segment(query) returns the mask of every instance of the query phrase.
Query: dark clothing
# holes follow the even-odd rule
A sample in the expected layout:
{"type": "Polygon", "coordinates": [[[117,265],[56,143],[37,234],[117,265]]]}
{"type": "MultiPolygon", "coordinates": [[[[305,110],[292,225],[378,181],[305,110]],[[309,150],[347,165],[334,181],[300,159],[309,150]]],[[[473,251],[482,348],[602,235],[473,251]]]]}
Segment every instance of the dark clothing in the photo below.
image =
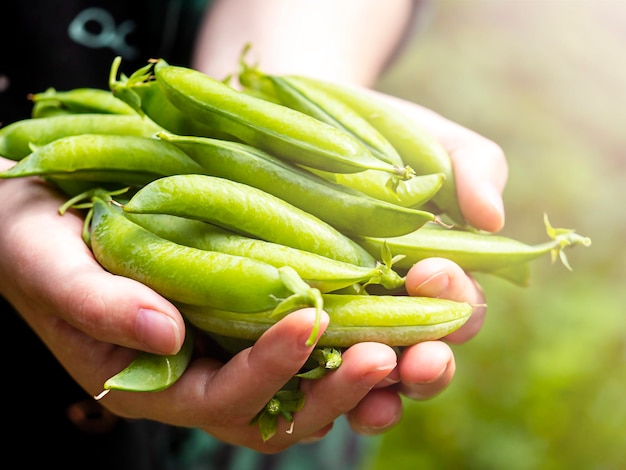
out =
{"type": "MultiPolygon", "coordinates": [[[[8,431],[7,453],[18,449],[19,467],[42,468],[59,465],[66,469],[166,470],[191,469],[298,469],[352,468],[362,452],[357,449],[361,442],[347,429],[346,421],[338,420],[331,436],[318,444],[294,447],[279,455],[267,456],[245,449],[226,445],[195,429],[184,429],[144,420],[126,420],[111,416],[78,386],[7,302],[0,298],[0,307],[6,331],[11,338],[11,359],[5,362],[4,403],[10,406],[3,416],[3,428],[8,431]],[[67,413],[86,410],[88,419],[72,421],[67,413]]],[[[207,2],[203,0],[128,0],[124,1],[21,0],[4,3],[0,23],[0,121],[2,125],[30,117],[33,104],[26,99],[29,93],[42,92],[51,87],[61,91],[82,87],[107,88],[110,67],[115,56],[122,56],[122,72],[128,74],[145,65],[150,58],[163,58],[174,65],[189,65],[194,38],[207,2]]]]}
{"type": "Polygon", "coordinates": [[[115,56],[122,56],[122,71],[129,73],[146,64],[148,59],[161,57],[176,65],[189,65],[195,35],[208,0],[151,0],[115,1],[95,0],[91,1],[69,0],[60,1],[40,0],[21,0],[17,2],[6,2],[0,21],[0,120],[3,124],[29,117],[30,104],[26,99],[27,94],[44,91],[48,86],[63,90],[81,87],[108,88],[108,73],[115,56]]]}

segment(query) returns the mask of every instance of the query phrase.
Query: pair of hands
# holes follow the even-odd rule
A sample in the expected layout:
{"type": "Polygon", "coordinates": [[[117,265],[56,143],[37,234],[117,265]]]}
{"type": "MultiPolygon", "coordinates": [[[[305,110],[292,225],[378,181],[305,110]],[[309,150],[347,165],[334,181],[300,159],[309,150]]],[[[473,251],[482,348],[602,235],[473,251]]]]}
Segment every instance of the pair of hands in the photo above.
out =
{"type": "MultiPolygon", "coordinates": [[[[313,348],[305,345],[313,324],[314,312],[308,308],[290,314],[267,331],[254,346],[243,351],[224,364],[210,357],[195,359],[181,379],[169,389],[156,393],[111,392],[100,403],[117,415],[130,418],[146,418],[175,425],[201,428],[220,440],[264,452],[278,452],[295,443],[317,439],[329,432],[335,419],[345,413],[354,431],[364,434],[377,434],[395,426],[402,414],[401,394],[416,399],[427,399],[444,390],[455,374],[454,355],[447,342],[465,342],[478,332],[485,318],[485,299],[479,285],[451,261],[432,258],[416,264],[408,274],[406,285],[409,294],[467,301],[476,306],[468,323],[442,341],[424,342],[405,349],[399,358],[389,346],[375,343],[360,343],[344,351],[342,367],[319,380],[302,382],[307,404],[295,417],[295,426],[288,433],[289,423],[280,422],[277,434],[264,444],[250,420],[303,364],[313,348]]],[[[61,217],[57,211],[64,199],[41,180],[30,178],[0,181],[0,227],[0,262],[1,294],[10,301],[69,373],[89,394],[98,395],[105,380],[126,366],[139,350],[162,354],[176,353],[184,338],[184,322],[175,306],[141,283],[103,271],[81,239],[82,215],[70,211],[61,217]]],[[[490,231],[498,231],[504,223],[501,195],[508,174],[501,148],[476,134],[414,104],[386,96],[435,135],[449,150],[454,162],[462,211],[472,225],[490,231]]],[[[15,163],[0,158],[0,169],[15,163]]],[[[324,316],[320,335],[329,320],[324,316]]]]}

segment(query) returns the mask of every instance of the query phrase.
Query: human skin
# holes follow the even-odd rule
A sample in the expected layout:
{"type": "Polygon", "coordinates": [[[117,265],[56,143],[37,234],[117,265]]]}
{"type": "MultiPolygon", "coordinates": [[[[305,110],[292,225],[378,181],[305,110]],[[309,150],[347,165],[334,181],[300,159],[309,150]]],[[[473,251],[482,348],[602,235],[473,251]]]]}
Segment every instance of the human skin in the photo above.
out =
{"type": "MultiPolygon", "coordinates": [[[[263,444],[256,428],[249,425],[250,419],[305,361],[312,349],[304,344],[311,331],[314,315],[309,308],[294,312],[273,326],[256,344],[225,363],[209,357],[194,360],[182,378],[166,391],[148,394],[111,392],[99,402],[114,414],[131,418],[145,418],[177,425],[199,427],[223,441],[265,452],[278,452],[295,443],[322,438],[337,417],[345,414],[355,432],[378,435],[396,424],[402,415],[402,395],[421,400],[431,398],[445,389],[455,374],[454,356],[449,344],[467,341],[480,330],[486,311],[484,295],[476,282],[449,260],[432,258],[416,264],[409,273],[406,284],[409,294],[463,300],[475,305],[472,317],[461,329],[440,341],[429,341],[406,348],[399,358],[391,347],[376,343],[360,343],[344,351],[342,367],[320,380],[303,382],[307,405],[296,416],[293,430],[283,421],[275,437],[263,444]]],[[[138,350],[170,355],[180,349],[186,328],[178,310],[162,296],[136,281],[108,273],[100,267],[81,238],[82,214],[71,210],[61,217],[56,210],[65,199],[48,185],[35,178],[0,181],[0,294],[7,298],[75,380],[92,396],[101,392],[104,381],[127,365],[138,350]]],[[[200,36],[194,67],[219,77],[231,70],[243,43],[251,41],[269,69],[276,72],[313,73],[325,78],[370,88],[399,38],[397,32],[406,22],[407,3],[399,0],[397,14],[383,2],[347,1],[339,12],[328,0],[317,2],[315,9],[295,18],[281,0],[263,1],[264,15],[254,16],[261,4],[258,0],[248,1],[244,10],[236,10],[237,0],[218,1],[200,36]],[[333,20],[322,33],[312,27],[314,19],[330,7],[333,20]],[[376,44],[366,18],[380,19],[389,14],[388,21],[378,21],[376,44]],[[284,43],[297,30],[299,41],[284,43]],[[274,21],[271,36],[267,34],[267,21],[274,21]],[[381,24],[390,25],[386,35],[382,35],[381,24]],[[357,13],[367,3],[369,14],[357,13]],[[231,27],[245,20],[247,28],[231,27]],[[231,38],[243,30],[251,34],[231,38]],[[277,22],[281,16],[291,21],[277,22]],[[349,24],[350,28],[334,27],[349,24]]],[[[477,228],[497,232],[504,223],[501,193],[508,175],[502,149],[487,139],[413,103],[385,96],[438,138],[451,155],[456,173],[460,204],[465,218],[477,228]]],[[[0,168],[9,168],[14,162],[0,158],[0,168]]]]}

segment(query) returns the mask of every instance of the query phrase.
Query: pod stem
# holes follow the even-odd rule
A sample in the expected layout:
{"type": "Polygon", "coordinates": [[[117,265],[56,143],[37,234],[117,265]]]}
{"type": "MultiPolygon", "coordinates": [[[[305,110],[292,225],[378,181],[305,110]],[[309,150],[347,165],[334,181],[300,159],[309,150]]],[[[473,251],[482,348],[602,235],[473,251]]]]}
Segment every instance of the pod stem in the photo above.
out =
{"type": "Polygon", "coordinates": [[[544,214],[544,222],[548,236],[556,242],[555,246],[551,251],[552,262],[555,262],[558,256],[567,269],[572,270],[564,250],[567,246],[576,246],[578,245],[587,247],[591,245],[591,239],[577,234],[573,229],[555,228],[550,224],[547,214],[544,214]]]}
{"type": "Polygon", "coordinates": [[[108,202],[113,202],[112,196],[118,195],[127,192],[129,188],[123,188],[119,190],[109,191],[99,188],[92,188],[69,199],[60,206],[58,210],[60,215],[64,215],[69,208],[80,209],[89,209],[85,217],[82,230],[82,238],[86,245],[91,247],[89,228],[93,217],[93,199],[98,197],[108,202]],[[80,202],[86,200],[88,202],[80,202]]]}
{"type": "Polygon", "coordinates": [[[153,79],[153,70],[157,63],[161,63],[163,60],[152,60],[145,66],[137,70],[128,77],[122,74],[118,81],[118,73],[121,62],[121,57],[117,56],[113,61],[109,75],[109,87],[113,95],[120,99],[131,107],[141,116],[145,115],[141,105],[141,99],[139,95],[133,88],[135,85],[146,82],[153,79]]]}
{"type": "Polygon", "coordinates": [[[381,260],[374,269],[371,277],[362,287],[372,284],[379,284],[388,289],[394,289],[404,285],[406,279],[393,270],[393,264],[404,257],[404,255],[400,255],[393,257],[390,249],[386,241],[384,241],[381,251],[381,260]]]}
{"type": "Polygon", "coordinates": [[[313,328],[309,337],[306,342],[307,346],[312,346],[315,342],[319,333],[319,326],[321,319],[321,311],[323,308],[323,300],[321,292],[316,288],[311,287],[303,280],[294,269],[289,266],[285,266],[278,269],[282,280],[284,284],[293,294],[280,302],[272,312],[272,316],[288,314],[299,308],[308,307],[314,307],[316,310],[316,316],[313,328]]]}

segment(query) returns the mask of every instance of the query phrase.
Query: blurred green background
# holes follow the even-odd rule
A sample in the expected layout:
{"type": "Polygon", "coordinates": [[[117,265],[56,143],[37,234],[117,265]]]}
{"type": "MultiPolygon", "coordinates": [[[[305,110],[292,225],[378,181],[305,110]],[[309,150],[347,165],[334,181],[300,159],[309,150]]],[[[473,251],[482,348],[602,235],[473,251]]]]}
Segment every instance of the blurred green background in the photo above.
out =
{"type": "Polygon", "coordinates": [[[401,424],[371,444],[378,446],[371,462],[371,469],[591,469],[614,470],[626,468],[626,326],[625,264],[626,216],[626,1],[614,0],[435,0],[423,25],[404,54],[379,84],[380,90],[420,103],[496,141],[506,152],[510,171],[504,198],[508,217],[504,234],[532,244],[547,240],[541,216],[546,212],[554,226],[572,228],[593,240],[592,247],[568,250],[571,272],[559,263],[552,265],[548,256],[533,263],[531,286],[522,289],[495,278],[480,277],[489,305],[487,321],[479,335],[467,343],[454,346],[458,371],[452,385],[439,396],[426,402],[408,402],[401,424]]]}

